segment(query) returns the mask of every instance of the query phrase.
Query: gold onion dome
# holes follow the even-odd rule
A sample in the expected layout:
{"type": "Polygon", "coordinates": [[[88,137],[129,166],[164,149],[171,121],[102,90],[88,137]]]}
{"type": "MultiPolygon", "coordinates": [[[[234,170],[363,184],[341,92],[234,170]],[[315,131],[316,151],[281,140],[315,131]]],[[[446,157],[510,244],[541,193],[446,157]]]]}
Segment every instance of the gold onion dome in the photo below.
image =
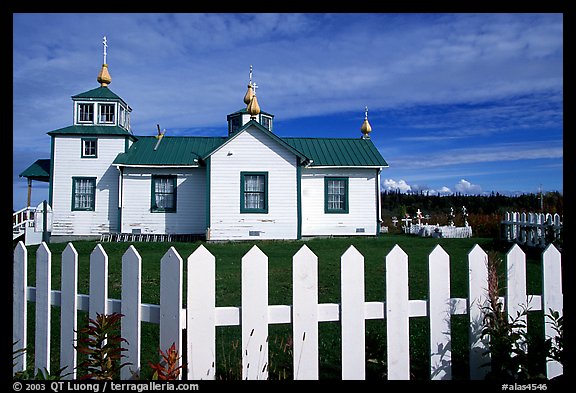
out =
{"type": "Polygon", "coordinates": [[[366,107],[365,112],[365,118],[363,123],[360,129],[365,138],[370,138],[369,135],[372,131],[372,128],[368,120],[368,110],[366,107]]]}
{"type": "Polygon", "coordinates": [[[248,113],[253,117],[258,116],[256,115],[260,114],[260,108],[257,99],[256,95],[253,95],[247,108],[248,113]]]}
{"type": "Polygon", "coordinates": [[[107,64],[103,64],[100,72],[98,75],[97,80],[101,85],[102,87],[106,87],[107,85],[111,83],[112,79],[108,71],[108,67],[107,64]]]}
{"type": "Polygon", "coordinates": [[[251,100],[254,95],[254,93],[251,84],[248,84],[248,89],[244,97],[244,102],[247,106],[249,105],[251,100]]]}

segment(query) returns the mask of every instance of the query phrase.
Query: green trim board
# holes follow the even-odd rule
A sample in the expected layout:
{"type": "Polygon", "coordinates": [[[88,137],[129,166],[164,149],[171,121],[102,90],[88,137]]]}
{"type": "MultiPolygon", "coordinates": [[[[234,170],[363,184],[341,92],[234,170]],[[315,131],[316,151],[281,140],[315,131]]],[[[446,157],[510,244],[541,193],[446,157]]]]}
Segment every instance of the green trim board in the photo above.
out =
{"type": "Polygon", "coordinates": [[[348,177],[324,177],[324,205],[326,214],[349,214],[349,181],[348,177]],[[337,186],[340,191],[343,185],[344,193],[340,193],[330,192],[330,182],[334,182],[332,191],[334,191],[334,187],[337,186]],[[341,203],[343,206],[338,208],[330,206],[330,202],[341,203]],[[330,201],[330,196],[333,196],[332,201],[330,201]]]}
{"type": "Polygon", "coordinates": [[[269,206],[268,195],[268,172],[246,172],[242,171],[240,174],[240,213],[254,213],[267,214],[269,206]],[[263,177],[263,190],[245,190],[246,183],[245,182],[247,176],[259,177],[263,177]],[[252,194],[263,195],[263,207],[254,208],[246,207],[246,194],[252,194]]]}
{"type": "Polygon", "coordinates": [[[206,164],[206,229],[209,230],[211,225],[211,216],[210,218],[211,210],[211,184],[210,180],[211,176],[211,161],[209,157],[205,162],[206,164]]]}
{"type": "Polygon", "coordinates": [[[95,207],[96,201],[95,203],[96,189],[96,177],[72,177],[72,182],[71,205],[71,211],[95,211],[95,207]],[[91,185],[91,196],[90,194],[91,199],[90,206],[86,207],[80,207],[76,205],[76,194],[77,182],[80,181],[88,181],[91,185]]]}
{"type": "Polygon", "coordinates": [[[125,129],[121,127],[114,125],[73,125],[51,131],[50,130],[47,134],[51,136],[62,135],[71,135],[98,136],[102,135],[119,136],[125,136],[130,138],[133,140],[137,139],[132,133],[125,129]]]}
{"type": "Polygon", "coordinates": [[[150,211],[153,213],[173,213],[177,211],[177,175],[151,175],[151,204],[150,211]],[[157,202],[156,193],[157,195],[156,186],[156,180],[167,180],[168,182],[172,181],[172,192],[164,194],[172,194],[172,207],[158,207],[157,202]]]}
{"type": "Polygon", "coordinates": [[[55,144],[55,137],[51,135],[51,153],[50,164],[49,185],[49,203],[53,208],[53,199],[54,173],[54,166],[55,144]]]}
{"type": "Polygon", "coordinates": [[[299,158],[296,158],[296,175],[297,209],[297,240],[300,240],[302,237],[302,214],[301,185],[301,167],[302,163],[301,163],[299,158]]]}

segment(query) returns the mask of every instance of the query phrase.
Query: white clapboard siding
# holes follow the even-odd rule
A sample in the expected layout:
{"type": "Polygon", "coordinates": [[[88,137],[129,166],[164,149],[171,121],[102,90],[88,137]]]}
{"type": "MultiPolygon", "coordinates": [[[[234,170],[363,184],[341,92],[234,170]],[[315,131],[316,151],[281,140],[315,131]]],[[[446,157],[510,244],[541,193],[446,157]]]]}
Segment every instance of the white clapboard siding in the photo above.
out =
{"type": "MultiPolygon", "coordinates": [[[[429,300],[409,300],[408,255],[396,244],[386,256],[385,266],[386,301],[365,301],[364,257],[351,245],[341,257],[341,304],[318,304],[318,257],[305,245],[293,256],[293,305],[268,305],[268,257],[255,245],[242,259],[241,284],[241,306],[215,307],[215,257],[203,246],[199,246],[187,259],[186,308],[182,308],[183,278],[183,260],[172,246],[160,260],[160,305],[140,303],[142,279],[141,266],[142,260],[133,245],[122,255],[122,300],[107,298],[108,257],[100,244],[90,254],[90,295],[76,294],[78,255],[70,243],[62,254],[62,290],[51,290],[51,252],[43,242],[36,252],[36,287],[26,287],[27,248],[21,241],[14,250],[14,274],[13,293],[22,297],[14,299],[13,338],[26,348],[26,301],[36,301],[35,353],[29,356],[35,359],[34,367],[48,370],[51,357],[50,344],[50,305],[62,307],[61,339],[61,364],[75,370],[77,359],[69,352],[76,322],[70,316],[75,310],[102,313],[122,312],[121,334],[129,343],[124,343],[126,359],[131,365],[121,372],[121,379],[132,379],[141,372],[141,321],[160,324],[159,349],[165,352],[174,343],[180,356],[187,360],[186,379],[216,379],[216,326],[241,326],[242,352],[242,378],[255,380],[268,379],[268,325],[273,324],[293,324],[293,379],[319,379],[318,323],[341,322],[342,379],[363,379],[366,375],[365,340],[365,321],[369,319],[386,319],[388,379],[410,379],[410,351],[409,322],[412,317],[428,317],[430,330],[430,379],[452,379],[451,333],[450,316],[469,314],[470,379],[483,379],[489,370],[488,339],[482,333],[488,286],[487,254],[477,245],[468,254],[469,298],[450,298],[450,258],[439,244],[429,255],[429,300]],[[183,329],[187,329],[186,348],[183,347],[183,329]]],[[[561,253],[551,244],[542,255],[543,293],[526,296],[525,279],[525,255],[516,245],[506,254],[508,294],[501,300],[513,313],[515,304],[527,303],[530,311],[557,311],[563,316],[561,253]]],[[[562,365],[549,359],[546,373],[550,379],[563,373],[562,365]]],[[[551,324],[546,322],[546,337],[556,336],[551,324]]],[[[13,367],[14,373],[26,368],[26,363],[22,361],[13,367]]]]}
{"type": "Polygon", "coordinates": [[[252,240],[271,239],[297,239],[297,231],[297,158],[292,152],[261,130],[254,127],[250,127],[237,135],[210,157],[210,240],[231,240],[248,239],[252,240]],[[241,194],[241,172],[268,172],[268,214],[240,213],[241,194]]]}
{"type": "Polygon", "coordinates": [[[206,197],[205,193],[206,181],[206,168],[177,168],[179,170],[158,168],[124,168],[122,179],[123,186],[122,193],[121,224],[123,233],[162,234],[168,233],[173,234],[204,234],[206,229],[206,197]],[[176,212],[151,212],[151,206],[152,178],[151,174],[158,175],[176,175],[176,212]]]}
{"type": "Polygon", "coordinates": [[[75,367],[77,360],[77,354],[74,347],[77,343],[77,308],[78,274],[78,254],[72,243],[68,243],[62,254],[61,273],[61,322],[60,345],[60,367],[65,369],[65,379],[76,379],[76,371],[75,367]]]}
{"type": "Polygon", "coordinates": [[[345,235],[375,235],[377,231],[377,223],[375,217],[378,217],[377,204],[378,177],[376,169],[368,168],[351,168],[327,169],[310,167],[302,169],[302,178],[301,182],[302,192],[302,236],[345,235]],[[348,177],[348,201],[349,212],[345,214],[325,214],[325,177],[348,177]],[[357,233],[357,229],[364,231],[357,233]]]}
{"type": "Polygon", "coordinates": [[[81,140],[84,136],[69,136],[59,135],[53,138],[54,150],[52,177],[52,191],[53,225],[52,236],[67,235],[96,235],[118,231],[118,183],[119,172],[112,164],[117,155],[124,152],[125,146],[125,136],[98,136],[98,158],[81,158],[81,140]],[[72,177],[96,177],[95,211],[72,211],[72,177]]]}

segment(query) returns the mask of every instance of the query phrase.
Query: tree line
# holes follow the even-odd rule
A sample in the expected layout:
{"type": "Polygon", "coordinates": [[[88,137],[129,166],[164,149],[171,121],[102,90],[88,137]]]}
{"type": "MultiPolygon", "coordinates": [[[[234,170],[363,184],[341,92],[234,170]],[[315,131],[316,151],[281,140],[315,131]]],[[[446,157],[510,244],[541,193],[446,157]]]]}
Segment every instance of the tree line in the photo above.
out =
{"type": "Polygon", "coordinates": [[[393,217],[402,218],[407,214],[413,217],[419,208],[423,215],[436,216],[449,214],[451,207],[456,215],[461,213],[462,206],[465,206],[469,214],[486,215],[503,215],[506,211],[556,213],[563,215],[563,195],[557,191],[542,193],[532,193],[510,196],[495,192],[485,195],[467,195],[460,193],[455,193],[448,195],[431,195],[423,191],[408,193],[403,193],[399,191],[382,191],[381,196],[382,217],[393,217]]]}

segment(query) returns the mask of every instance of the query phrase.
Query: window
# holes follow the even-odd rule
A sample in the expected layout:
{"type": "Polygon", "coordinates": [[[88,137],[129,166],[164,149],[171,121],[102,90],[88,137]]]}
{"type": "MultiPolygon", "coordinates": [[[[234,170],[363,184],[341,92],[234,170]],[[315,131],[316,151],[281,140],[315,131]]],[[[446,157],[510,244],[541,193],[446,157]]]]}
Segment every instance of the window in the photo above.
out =
{"type": "Polygon", "coordinates": [[[261,122],[262,126],[263,126],[267,129],[271,131],[271,118],[266,116],[261,116],[261,122]]]}
{"type": "Polygon", "coordinates": [[[95,200],[96,182],[96,178],[76,177],[72,177],[72,211],[95,211],[95,200]]]}
{"type": "Polygon", "coordinates": [[[125,127],[126,121],[126,111],[124,107],[120,106],[120,113],[119,117],[120,121],[119,125],[123,127],[125,127]]]}
{"type": "Polygon", "coordinates": [[[152,212],[176,212],[176,176],[172,176],[166,175],[162,176],[158,175],[152,175],[152,186],[151,209],[152,212]]]}
{"type": "Polygon", "coordinates": [[[267,182],[268,174],[267,172],[241,172],[241,196],[240,213],[268,213],[268,186],[267,182]]]}
{"type": "Polygon", "coordinates": [[[99,122],[102,123],[114,123],[115,121],[115,105],[113,104],[100,104],[99,107],[99,122]]]}
{"type": "Polygon", "coordinates": [[[348,213],[348,178],[340,177],[325,177],[325,213],[348,213]]]}
{"type": "Polygon", "coordinates": [[[97,156],[97,139],[93,138],[85,138],[81,139],[81,157],[84,158],[96,158],[97,156]]]}
{"type": "Polygon", "coordinates": [[[78,122],[83,123],[93,123],[94,116],[94,112],[93,111],[94,105],[92,104],[79,104],[78,107],[78,122]]]}
{"type": "Polygon", "coordinates": [[[241,126],[241,117],[239,116],[235,116],[237,117],[232,117],[230,120],[230,133],[233,133],[237,131],[241,126]]]}

